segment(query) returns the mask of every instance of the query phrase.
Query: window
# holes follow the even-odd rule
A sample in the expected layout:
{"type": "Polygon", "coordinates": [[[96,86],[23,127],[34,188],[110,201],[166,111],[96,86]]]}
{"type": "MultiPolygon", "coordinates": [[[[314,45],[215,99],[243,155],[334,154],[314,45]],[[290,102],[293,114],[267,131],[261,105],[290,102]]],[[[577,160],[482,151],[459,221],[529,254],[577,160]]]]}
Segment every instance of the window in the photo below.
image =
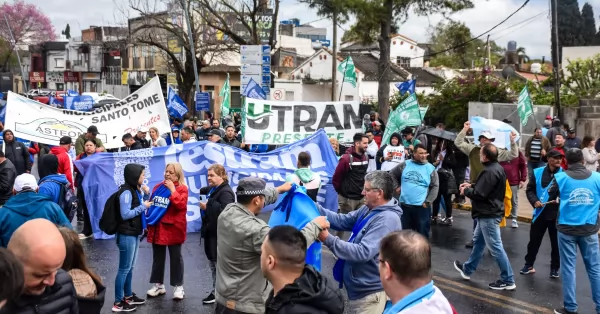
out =
{"type": "Polygon", "coordinates": [[[345,101],[352,101],[354,100],[352,95],[345,95],[345,101]]]}
{"type": "Polygon", "coordinates": [[[231,108],[241,108],[241,97],[240,86],[231,86],[231,108]]]}
{"type": "Polygon", "coordinates": [[[64,68],[65,66],[65,59],[63,58],[55,58],[55,67],[58,68],[64,68]]]}
{"type": "Polygon", "coordinates": [[[410,64],[411,58],[407,57],[397,57],[397,65],[398,65],[404,68],[410,68],[410,64]]]}
{"type": "Polygon", "coordinates": [[[285,94],[285,100],[288,101],[292,101],[296,100],[294,98],[294,91],[286,91],[285,94]]]}

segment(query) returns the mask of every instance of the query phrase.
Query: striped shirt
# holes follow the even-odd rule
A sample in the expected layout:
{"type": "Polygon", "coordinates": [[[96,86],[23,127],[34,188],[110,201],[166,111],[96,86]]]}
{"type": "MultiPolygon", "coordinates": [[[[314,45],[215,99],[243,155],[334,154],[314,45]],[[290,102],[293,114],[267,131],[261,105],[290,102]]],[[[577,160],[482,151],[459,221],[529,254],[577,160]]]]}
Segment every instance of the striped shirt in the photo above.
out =
{"type": "Polygon", "coordinates": [[[530,159],[536,161],[537,161],[541,160],[542,140],[542,138],[534,138],[531,143],[530,154],[530,159]]]}

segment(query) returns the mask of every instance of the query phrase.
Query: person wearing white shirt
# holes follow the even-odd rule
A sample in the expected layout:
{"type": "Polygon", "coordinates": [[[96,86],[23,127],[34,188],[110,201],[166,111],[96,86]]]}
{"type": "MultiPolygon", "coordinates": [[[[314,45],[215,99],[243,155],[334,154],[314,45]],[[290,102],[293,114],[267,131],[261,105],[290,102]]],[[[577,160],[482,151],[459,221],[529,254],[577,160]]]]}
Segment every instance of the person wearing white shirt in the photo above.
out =
{"type": "Polygon", "coordinates": [[[391,136],[389,145],[382,145],[378,152],[376,157],[380,170],[389,171],[400,163],[405,161],[405,148],[402,144],[400,134],[394,132],[391,136]]]}
{"type": "Polygon", "coordinates": [[[583,139],[581,146],[584,159],[585,163],[584,164],[586,169],[590,170],[592,172],[598,171],[599,162],[600,156],[595,149],[595,145],[596,141],[592,136],[586,135],[583,139]]]}
{"type": "Polygon", "coordinates": [[[181,139],[183,143],[197,142],[196,141],[196,135],[194,131],[193,131],[191,127],[184,127],[181,132],[181,139]]]}
{"type": "Polygon", "coordinates": [[[368,136],[369,140],[369,144],[367,148],[366,153],[369,159],[368,167],[367,169],[367,173],[377,170],[376,156],[379,148],[377,143],[374,139],[373,131],[372,130],[368,130],[364,133],[368,136]]]}

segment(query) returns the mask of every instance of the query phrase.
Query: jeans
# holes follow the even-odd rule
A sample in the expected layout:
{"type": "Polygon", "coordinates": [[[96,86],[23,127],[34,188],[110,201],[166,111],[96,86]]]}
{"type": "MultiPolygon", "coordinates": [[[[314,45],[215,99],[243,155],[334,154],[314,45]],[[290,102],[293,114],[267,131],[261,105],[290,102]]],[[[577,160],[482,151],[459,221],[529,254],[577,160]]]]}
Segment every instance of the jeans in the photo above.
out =
{"type": "Polygon", "coordinates": [[[501,221],[501,218],[476,218],[477,223],[474,234],[474,245],[469,259],[464,263],[463,268],[466,275],[472,274],[476,269],[483,255],[486,246],[496,261],[500,269],[500,279],[505,283],[510,284],[514,283],[513,271],[505,251],[503,247],[499,225],[501,221]]]}
{"type": "Polygon", "coordinates": [[[518,216],[517,217],[518,207],[518,198],[519,190],[519,186],[518,184],[516,185],[511,185],[510,188],[512,192],[511,205],[512,203],[511,216],[512,220],[517,220],[518,216]]]}
{"type": "Polygon", "coordinates": [[[578,308],[576,297],[576,275],[577,249],[579,246],[591,286],[593,300],[596,306],[596,313],[600,313],[600,256],[598,235],[594,234],[587,236],[571,236],[558,232],[558,241],[560,258],[563,293],[564,303],[564,308],[569,311],[576,312],[578,308]]]}
{"type": "Polygon", "coordinates": [[[150,280],[150,283],[164,284],[164,278],[166,254],[167,248],[169,252],[170,280],[170,285],[174,287],[183,285],[184,273],[184,261],[181,253],[182,245],[171,245],[167,246],[154,244],[152,245],[153,251],[153,261],[150,280]]]}
{"type": "Polygon", "coordinates": [[[116,235],[119,252],[119,266],[115,281],[115,302],[121,302],[125,296],[132,296],[132,276],[138,253],[139,245],[139,237],[119,234],[116,235]]]}
{"type": "Polygon", "coordinates": [[[541,161],[529,161],[527,162],[528,170],[528,175],[530,178],[532,174],[534,169],[541,167],[545,167],[546,165],[546,163],[541,161]]]}
{"type": "Polygon", "coordinates": [[[442,208],[442,204],[443,204],[445,211],[445,217],[447,218],[451,218],[452,216],[452,207],[453,205],[451,201],[451,194],[445,194],[439,193],[437,198],[436,199],[433,203],[433,212],[432,216],[437,217],[439,213],[442,208]]]}
{"type": "Polygon", "coordinates": [[[402,204],[401,205],[403,212],[401,217],[402,229],[410,229],[415,231],[427,238],[429,238],[429,234],[431,218],[431,208],[424,208],[423,206],[402,204]]]}

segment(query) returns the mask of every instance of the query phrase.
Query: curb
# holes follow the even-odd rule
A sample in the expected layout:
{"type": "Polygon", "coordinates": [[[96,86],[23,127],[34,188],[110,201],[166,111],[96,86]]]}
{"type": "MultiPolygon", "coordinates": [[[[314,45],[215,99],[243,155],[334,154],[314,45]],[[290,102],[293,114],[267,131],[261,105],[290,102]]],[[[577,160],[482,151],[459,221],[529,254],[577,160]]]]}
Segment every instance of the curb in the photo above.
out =
{"type": "MultiPolygon", "coordinates": [[[[470,211],[472,210],[472,206],[467,204],[463,205],[461,205],[453,204],[453,209],[456,209],[466,211],[470,211]]],[[[518,216],[517,219],[517,221],[525,223],[530,223],[532,222],[532,218],[524,216],[518,216]]]]}

